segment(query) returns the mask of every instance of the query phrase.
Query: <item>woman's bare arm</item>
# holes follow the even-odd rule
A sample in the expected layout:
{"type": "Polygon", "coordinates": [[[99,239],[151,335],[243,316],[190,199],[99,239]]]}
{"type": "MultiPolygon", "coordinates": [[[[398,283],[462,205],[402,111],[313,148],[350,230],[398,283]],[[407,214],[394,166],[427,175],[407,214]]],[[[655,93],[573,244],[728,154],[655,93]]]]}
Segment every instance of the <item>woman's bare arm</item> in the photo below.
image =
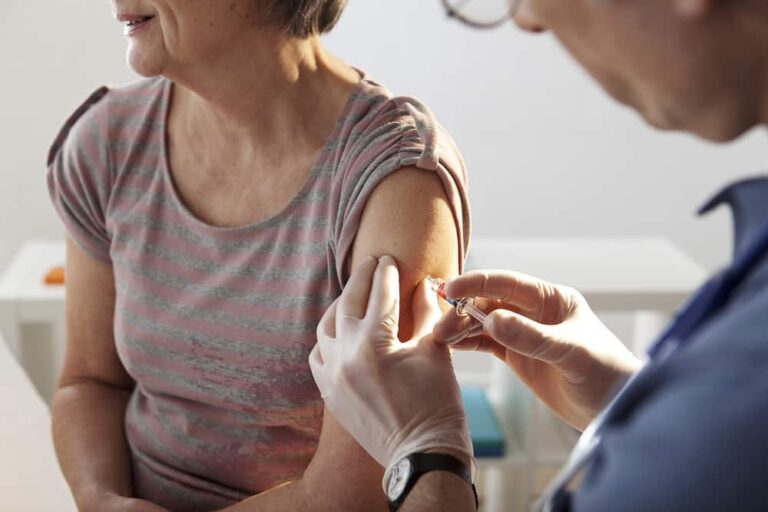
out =
{"type": "Polygon", "coordinates": [[[400,320],[399,339],[410,339],[413,330],[411,314],[411,297],[417,286],[427,275],[444,278],[455,277],[459,270],[459,247],[456,223],[450,208],[440,179],[435,173],[415,168],[404,168],[384,179],[373,193],[365,209],[353,248],[351,268],[355,267],[367,256],[379,257],[385,255],[392,256],[397,261],[400,278],[400,320]]]}
{"type": "MultiPolygon", "coordinates": [[[[391,255],[397,260],[401,277],[401,296],[400,337],[407,340],[412,330],[411,295],[425,275],[448,277],[458,274],[459,248],[455,222],[439,179],[434,173],[414,168],[407,168],[398,171],[380,183],[368,201],[354,245],[351,266],[355,266],[367,256],[391,255]]],[[[269,512],[278,510],[335,511],[341,510],[367,512],[386,511],[387,507],[381,484],[383,470],[327,412],[318,449],[302,480],[273,489],[228,508],[225,512],[269,512]]]]}
{"type": "Polygon", "coordinates": [[[52,406],[53,434],[56,451],[60,465],[81,511],[104,510],[105,502],[116,497],[130,497],[132,493],[129,458],[123,427],[125,410],[133,384],[117,357],[112,326],[114,314],[115,291],[112,267],[88,256],[68,239],[66,271],[66,352],[64,365],[52,406]]]}
{"type": "Polygon", "coordinates": [[[218,512],[274,512],[288,510],[299,512],[385,512],[388,508],[381,489],[381,468],[347,433],[335,420],[331,415],[326,412],[321,436],[316,454],[301,479],[269,490],[218,512]]]}
{"type": "MultiPolygon", "coordinates": [[[[391,255],[398,263],[401,291],[399,338],[408,340],[412,334],[411,300],[414,290],[426,275],[445,278],[457,275],[459,268],[459,246],[456,225],[439,177],[435,173],[415,168],[405,168],[396,172],[381,182],[373,192],[366,206],[353,247],[351,267],[356,267],[365,257],[391,255]]],[[[378,509],[362,508],[357,510],[386,510],[381,484],[384,469],[370,457],[336,421],[330,414],[326,414],[324,429],[331,430],[327,439],[331,457],[336,454],[337,467],[333,468],[334,481],[343,482],[352,476],[360,481],[357,499],[363,502],[367,500],[380,504],[378,509]]],[[[321,471],[318,483],[328,482],[321,471]]],[[[318,450],[318,463],[323,464],[322,451],[318,450]]]]}

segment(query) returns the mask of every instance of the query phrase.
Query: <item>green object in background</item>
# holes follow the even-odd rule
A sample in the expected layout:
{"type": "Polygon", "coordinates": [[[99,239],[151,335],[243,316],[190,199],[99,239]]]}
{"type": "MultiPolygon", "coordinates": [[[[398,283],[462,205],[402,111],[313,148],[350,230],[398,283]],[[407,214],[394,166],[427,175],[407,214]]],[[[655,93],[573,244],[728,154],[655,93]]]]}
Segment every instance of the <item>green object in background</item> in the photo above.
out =
{"type": "Polygon", "coordinates": [[[503,457],[506,452],[506,440],[495,413],[491,407],[484,389],[479,387],[471,386],[461,386],[462,399],[467,416],[475,457],[480,458],[503,457]]]}

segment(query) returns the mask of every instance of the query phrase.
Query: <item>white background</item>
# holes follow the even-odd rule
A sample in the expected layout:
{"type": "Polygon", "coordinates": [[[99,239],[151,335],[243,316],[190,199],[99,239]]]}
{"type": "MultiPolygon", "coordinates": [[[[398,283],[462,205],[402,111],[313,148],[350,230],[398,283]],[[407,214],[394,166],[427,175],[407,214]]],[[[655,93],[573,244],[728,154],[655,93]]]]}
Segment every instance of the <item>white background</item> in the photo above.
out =
{"type": "MultiPolygon", "coordinates": [[[[350,63],[364,69],[396,93],[414,95],[425,101],[454,135],[468,162],[475,234],[542,235],[667,235],[709,268],[724,262],[730,250],[729,216],[722,211],[704,220],[695,220],[693,211],[709,194],[730,180],[766,170],[764,133],[755,133],[727,147],[704,144],[684,135],[656,133],[645,127],[636,115],[614,104],[573,64],[550,36],[528,36],[510,25],[488,33],[469,30],[445,18],[438,0],[352,0],[338,28],[326,39],[330,48],[350,63]]],[[[46,151],[61,124],[86,96],[101,83],[118,84],[134,78],[125,65],[122,27],[112,19],[107,1],[64,0],[50,1],[4,0],[0,18],[0,269],[26,237],[62,237],[62,230],[48,202],[44,179],[46,151]]]]}

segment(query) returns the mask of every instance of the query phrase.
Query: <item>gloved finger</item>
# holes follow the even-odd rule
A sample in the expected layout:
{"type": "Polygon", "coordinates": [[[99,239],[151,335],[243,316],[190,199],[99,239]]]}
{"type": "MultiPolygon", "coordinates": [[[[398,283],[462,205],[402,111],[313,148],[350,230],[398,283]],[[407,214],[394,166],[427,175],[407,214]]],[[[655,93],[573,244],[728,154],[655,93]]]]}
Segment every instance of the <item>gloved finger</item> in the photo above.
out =
{"type": "MultiPolygon", "coordinates": [[[[329,336],[323,334],[323,330],[331,329],[333,325],[333,313],[325,317],[318,326],[317,331],[317,341],[312,351],[315,359],[315,363],[321,363],[326,369],[325,371],[330,372],[339,362],[338,358],[336,354],[340,346],[339,342],[333,337],[329,336]]],[[[335,301],[326,313],[331,312],[335,307],[335,301]]]]}
{"type": "Polygon", "coordinates": [[[464,338],[468,335],[474,320],[470,317],[457,314],[456,308],[451,308],[436,323],[433,328],[433,335],[438,343],[449,345],[455,343],[464,338]]]}
{"type": "Polygon", "coordinates": [[[420,338],[432,332],[434,324],[440,319],[442,312],[438,304],[436,295],[430,287],[428,282],[425,278],[419,284],[413,294],[412,307],[412,316],[414,320],[414,325],[413,338],[420,338]]]}
{"type": "Polygon", "coordinates": [[[309,363],[311,368],[313,367],[319,370],[324,366],[325,362],[320,348],[320,344],[318,342],[313,348],[310,353],[309,358],[309,363]]]}
{"type": "Polygon", "coordinates": [[[520,354],[549,363],[556,363],[561,360],[568,350],[572,349],[573,345],[559,340],[554,334],[556,327],[540,324],[522,315],[509,311],[499,309],[489,314],[484,325],[487,334],[503,346],[520,354]]]}
{"type": "Polygon", "coordinates": [[[485,331],[484,330],[484,325],[478,321],[474,321],[468,333],[468,337],[474,337],[482,335],[485,331]]]}
{"type": "Polygon", "coordinates": [[[444,291],[451,298],[476,297],[481,297],[501,300],[517,309],[527,312],[537,312],[541,310],[542,305],[554,300],[562,302],[562,296],[556,285],[525,274],[515,272],[494,270],[479,270],[466,273],[447,283],[444,291]]]}
{"type": "Polygon", "coordinates": [[[336,299],[325,312],[319,322],[316,330],[317,338],[319,339],[327,337],[328,338],[335,338],[337,329],[336,325],[338,304],[340,299],[336,299]]]}
{"type": "Polygon", "coordinates": [[[337,315],[343,318],[354,318],[361,319],[365,316],[365,312],[368,304],[368,298],[370,294],[372,277],[377,267],[378,262],[376,258],[369,256],[364,259],[362,263],[355,268],[349,278],[340,297],[340,303],[338,308],[337,315]]]}
{"type": "Polygon", "coordinates": [[[449,346],[452,350],[463,351],[491,352],[493,345],[498,345],[498,343],[487,336],[480,335],[476,336],[468,336],[449,346]]]}
{"type": "Polygon", "coordinates": [[[399,319],[400,288],[398,268],[394,259],[389,256],[384,256],[379,259],[379,263],[373,276],[373,283],[371,289],[366,317],[397,330],[399,319]]]}
{"type": "Polygon", "coordinates": [[[325,365],[325,363],[321,354],[320,344],[317,344],[310,353],[309,362],[310,369],[314,380],[317,386],[320,391],[321,397],[325,398],[329,394],[327,373],[328,369],[325,365]]]}
{"type": "MultiPolygon", "coordinates": [[[[468,336],[474,335],[472,330],[482,332],[482,325],[470,316],[458,314],[455,307],[446,312],[434,327],[433,332],[437,342],[449,345],[455,343],[468,336]]],[[[475,300],[475,306],[479,309],[487,313],[498,307],[498,301],[479,298],[475,300]]]]}
{"type": "Polygon", "coordinates": [[[485,334],[480,334],[480,335],[468,337],[450,346],[451,350],[482,352],[494,355],[504,361],[508,349],[485,334]]]}
{"type": "Polygon", "coordinates": [[[340,357],[346,348],[344,345],[348,341],[345,337],[338,341],[336,338],[329,338],[319,338],[316,347],[319,353],[320,358],[330,371],[338,366],[341,362],[342,358],[340,357]]]}
{"type": "MultiPolygon", "coordinates": [[[[326,361],[333,362],[333,356],[331,350],[337,343],[335,338],[337,330],[336,322],[337,318],[336,312],[338,308],[339,301],[337,298],[326,311],[318,324],[316,331],[316,343],[310,355],[310,365],[315,364],[318,368],[325,365],[326,361]]],[[[328,368],[323,371],[332,371],[328,368]]]]}

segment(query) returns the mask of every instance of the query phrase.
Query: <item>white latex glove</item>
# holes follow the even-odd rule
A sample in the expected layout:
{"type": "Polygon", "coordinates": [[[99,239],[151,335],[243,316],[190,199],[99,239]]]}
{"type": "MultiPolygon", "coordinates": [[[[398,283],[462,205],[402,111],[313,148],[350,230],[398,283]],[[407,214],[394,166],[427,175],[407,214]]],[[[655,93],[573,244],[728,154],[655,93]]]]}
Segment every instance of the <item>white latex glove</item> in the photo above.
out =
{"type": "Polygon", "coordinates": [[[524,274],[491,270],[469,272],[448,283],[444,290],[448,297],[456,298],[475,297],[475,305],[489,315],[483,325],[469,317],[460,317],[453,311],[447,313],[435,327],[434,333],[437,340],[458,349],[490,352],[505,362],[531,388],[533,392],[562,418],[576,428],[583,429],[603,407],[621,382],[626,380],[643,365],[602,323],[593,312],[582,295],[572,288],[552,284],[524,274]]]}
{"type": "Polygon", "coordinates": [[[383,257],[378,261],[372,257],[355,269],[343,293],[326,312],[317,329],[318,342],[310,356],[310,368],[327,406],[335,417],[367,452],[386,469],[402,457],[415,452],[438,451],[456,456],[468,464],[472,463],[472,444],[448,348],[434,343],[431,332],[434,324],[441,314],[434,295],[423,281],[413,295],[414,337],[406,342],[400,342],[397,337],[399,313],[399,273],[392,257],[383,257]]]}

